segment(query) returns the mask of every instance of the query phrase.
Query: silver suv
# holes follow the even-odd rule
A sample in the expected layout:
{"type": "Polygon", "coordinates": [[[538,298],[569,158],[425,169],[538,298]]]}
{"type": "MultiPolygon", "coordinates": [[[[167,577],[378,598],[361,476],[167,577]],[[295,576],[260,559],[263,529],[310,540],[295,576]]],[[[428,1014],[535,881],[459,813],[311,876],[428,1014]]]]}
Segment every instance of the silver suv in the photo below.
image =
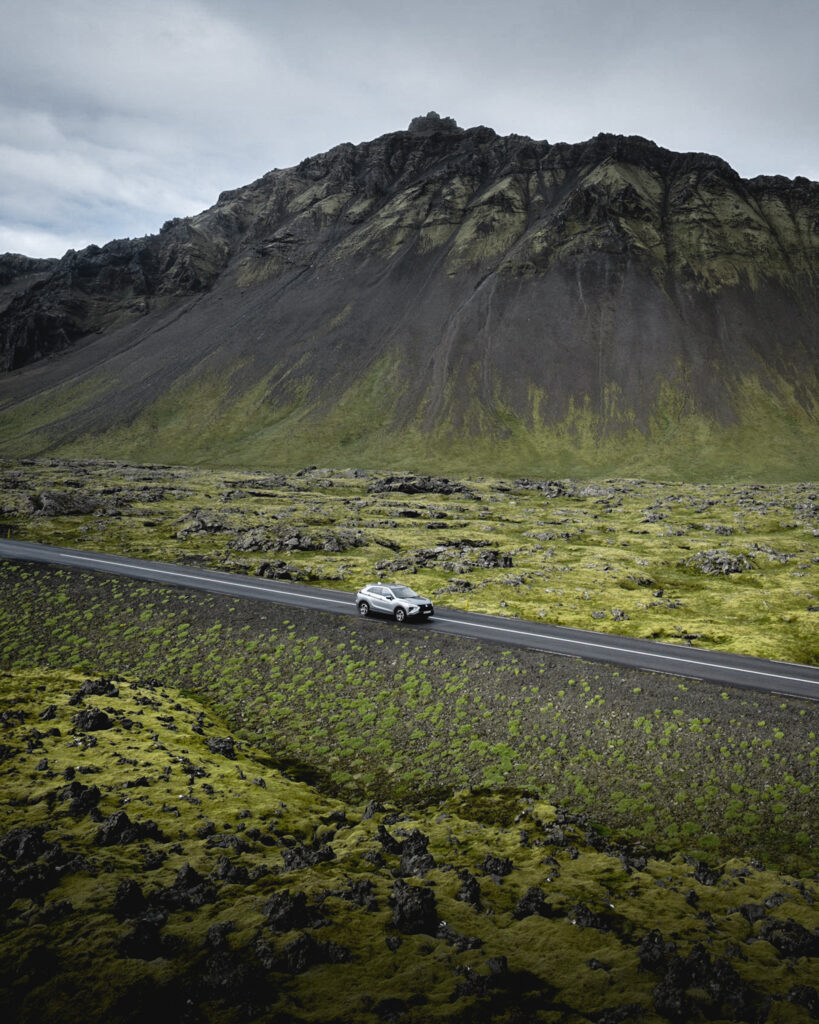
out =
{"type": "Polygon", "coordinates": [[[419,620],[426,619],[432,616],[434,612],[433,604],[430,600],[419,595],[408,586],[397,584],[367,584],[355,596],[360,617],[366,617],[375,612],[391,615],[397,622],[402,623],[408,618],[419,620]]]}

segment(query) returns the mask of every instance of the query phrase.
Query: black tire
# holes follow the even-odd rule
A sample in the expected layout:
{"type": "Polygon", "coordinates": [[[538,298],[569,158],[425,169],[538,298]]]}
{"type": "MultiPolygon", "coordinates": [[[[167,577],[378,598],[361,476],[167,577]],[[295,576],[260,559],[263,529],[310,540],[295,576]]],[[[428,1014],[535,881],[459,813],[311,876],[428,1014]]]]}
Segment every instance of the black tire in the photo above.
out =
{"type": "Polygon", "coordinates": [[[401,607],[395,608],[394,616],[395,620],[400,624],[406,621],[407,615],[405,609],[401,607]]]}
{"type": "Polygon", "coordinates": [[[368,617],[370,613],[370,608],[369,604],[365,601],[361,601],[358,605],[358,611],[360,617],[368,617]]]}

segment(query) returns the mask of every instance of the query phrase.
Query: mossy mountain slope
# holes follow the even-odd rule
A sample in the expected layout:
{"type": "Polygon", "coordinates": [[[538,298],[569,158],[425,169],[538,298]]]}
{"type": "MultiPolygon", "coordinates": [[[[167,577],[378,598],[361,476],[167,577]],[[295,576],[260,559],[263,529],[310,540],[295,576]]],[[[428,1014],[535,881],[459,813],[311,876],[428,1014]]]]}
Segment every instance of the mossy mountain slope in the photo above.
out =
{"type": "Polygon", "coordinates": [[[603,135],[577,145],[541,143],[431,116],[369,143],[343,145],[221,196],[214,207],[195,217],[168,222],[157,235],[67,254],[49,276],[13,299],[0,318],[0,358],[8,373],[0,384],[0,450],[8,454],[85,453],[252,465],[322,461],[402,464],[412,468],[545,472],[642,472],[654,464],[675,475],[813,477],[818,469],[805,452],[819,450],[819,185],[803,179],[740,178],[723,160],[703,154],[674,154],[643,139],[603,135]],[[758,455],[750,442],[759,434],[766,439],[758,455]]]}

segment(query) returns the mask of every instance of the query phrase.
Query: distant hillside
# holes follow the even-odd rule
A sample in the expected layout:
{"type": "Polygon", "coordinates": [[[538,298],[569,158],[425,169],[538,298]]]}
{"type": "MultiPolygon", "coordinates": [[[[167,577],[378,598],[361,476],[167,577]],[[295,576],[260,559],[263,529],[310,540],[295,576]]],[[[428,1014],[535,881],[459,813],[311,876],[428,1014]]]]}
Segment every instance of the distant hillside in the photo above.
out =
{"type": "Polygon", "coordinates": [[[603,135],[575,146],[499,136],[489,128],[460,129],[451,120],[429,115],[369,143],[343,145],[229,193],[199,216],[168,222],[158,235],[71,252],[30,283],[20,280],[0,322],[0,454],[51,453],[284,468],[313,463],[477,472],[701,478],[805,479],[819,476],[819,183],[778,177],[744,180],[714,155],[671,153],[643,139],[603,135]]]}

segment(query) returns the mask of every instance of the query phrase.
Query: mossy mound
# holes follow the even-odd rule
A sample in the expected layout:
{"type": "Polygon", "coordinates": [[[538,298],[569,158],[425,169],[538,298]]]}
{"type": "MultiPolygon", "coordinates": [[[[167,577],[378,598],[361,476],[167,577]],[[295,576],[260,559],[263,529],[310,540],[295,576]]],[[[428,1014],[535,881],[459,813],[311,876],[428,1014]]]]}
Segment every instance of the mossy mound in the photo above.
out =
{"type": "Polygon", "coordinates": [[[816,1012],[819,975],[818,885],[735,859],[714,870],[680,856],[665,861],[609,842],[586,821],[513,791],[458,793],[434,808],[412,813],[384,805],[351,806],[289,779],[180,690],[155,680],[91,679],[70,671],[35,669],[2,673],[0,877],[4,908],[1,941],[3,1003],[18,1021],[217,1021],[574,1021],[681,1020],[806,1021],[816,1012]]]}

